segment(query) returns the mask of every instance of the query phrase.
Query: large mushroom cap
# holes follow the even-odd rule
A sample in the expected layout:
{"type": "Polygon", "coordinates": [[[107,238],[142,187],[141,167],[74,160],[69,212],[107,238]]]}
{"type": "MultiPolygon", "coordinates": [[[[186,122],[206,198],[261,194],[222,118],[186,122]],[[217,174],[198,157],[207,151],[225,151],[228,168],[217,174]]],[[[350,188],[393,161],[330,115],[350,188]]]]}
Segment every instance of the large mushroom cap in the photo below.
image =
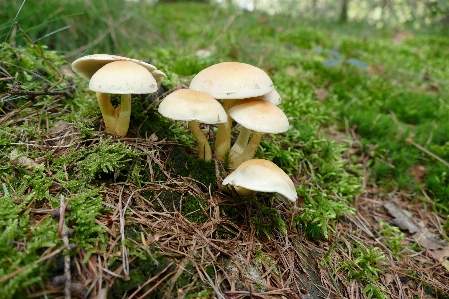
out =
{"type": "Polygon", "coordinates": [[[248,194],[247,190],[265,192],[276,192],[284,196],[291,201],[296,201],[297,195],[294,184],[288,175],[284,171],[271,161],[260,159],[251,159],[241,164],[237,169],[224,179],[223,185],[233,185],[235,188],[238,194],[243,195],[248,194]]]}
{"type": "Polygon", "coordinates": [[[146,68],[150,73],[155,71],[158,73],[153,77],[161,77],[161,82],[166,76],[162,71],[157,71],[156,67],[148,63],[138,60],[120,56],[115,55],[103,54],[94,54],[82,57],[76,60],[72,64],[72,68],[74,72],[75,72],[84,78],[89,80],[98,70],[107,64],[112,62],[119,61],[131,61],[140,65],[146,68]]]}
{"type": "Polygon", "coordinates": [[[171,119],[188,121],[193,120],[208,124],[212,124],[223,123],[227,121],[227,115],[220,103],[209,94],[203,92],[187,89],[180,89],[166,96],[158,107],[158,111],[163,115],[171,119]]]}
{"type": "Polygon", "coordinates": [[[247,99],[237,102],[228,112],[231,117],[238,123],[244,127],[254,131],[265,133],[281,133],[287,131],[289,127],[288,119],[284,112],[274,104],[267,101],[255,98],[257,99],[247,99]]]}
{"type": "Polygon", "coordinates": [[[273,90],[274,86],[272,81],[268,75],[262,70],[254,66],[248,64],[236,62],[225,62],[213,65],[199,72],[192,80],[189,87],[191,89],[208,93],[217,99],[240,99],[261,96],[267,94],[273,90]]]}
{"type": "Polygon", "coordinates": [[[105,65],[96,72],[91,78],[88,88],[95,92],[117,94],[143,94],[152,93],[157,91],[157,82],[148,69],[132,61],[126,61],[121,60],[112,62],[105,65]]]}

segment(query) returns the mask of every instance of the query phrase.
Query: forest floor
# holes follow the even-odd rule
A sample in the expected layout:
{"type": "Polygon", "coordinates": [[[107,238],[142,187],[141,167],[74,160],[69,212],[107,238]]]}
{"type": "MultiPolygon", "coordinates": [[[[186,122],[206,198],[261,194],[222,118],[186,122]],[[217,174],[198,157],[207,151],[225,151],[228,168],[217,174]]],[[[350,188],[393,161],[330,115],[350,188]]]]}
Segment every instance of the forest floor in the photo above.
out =
{"type": "MultiPolygon", "coordinates": [[[[449,124],[449,39],[443,33],[393,29],[378,30],[367,25],[305,22],[283,15],[242,12],[216,6],[186,3],[155,6],[121,1],[107,7],[74,0],[69,5],[47,0],[41,7],[45,20],[33,19],[33,9],[6,2],[0,9],[11,13],[9,26],[3,28],[0,63],[0,293],[6,298],[61,298],[69,293],[76,298],[449,298],[449,218],[449,124]],[[184,124],[164,118],[157,111],[158,104],[168,94],[180,88],[187,88],[191,79],[204,68],[221,61],[240,61],[260,67],[271,77],[283,101],[279,106],[289,118],[290,128],[286,133],[264,135],[256,157],[273,161],[291,177],[299,197],[294,203],[270,192],[241,197],[225,193],[221,184],[230,171],[225,162],[198,160],[194,139],[184,124]],[[149,96],[133,96],[130,130],[124,138],[106,133],[98,106],[86,81],[71,71],[70,63],[78,57],[95,53],[115,54],[147,61],[168,75],[156,94],[149,96]],[[92,17],[102,15],[101,21],[92,17]]],[[[203,129],[213,145],[216,128],[204,124],[203,129]]],[[[115,106],[121,100],[113,95],[115,106]]]]}

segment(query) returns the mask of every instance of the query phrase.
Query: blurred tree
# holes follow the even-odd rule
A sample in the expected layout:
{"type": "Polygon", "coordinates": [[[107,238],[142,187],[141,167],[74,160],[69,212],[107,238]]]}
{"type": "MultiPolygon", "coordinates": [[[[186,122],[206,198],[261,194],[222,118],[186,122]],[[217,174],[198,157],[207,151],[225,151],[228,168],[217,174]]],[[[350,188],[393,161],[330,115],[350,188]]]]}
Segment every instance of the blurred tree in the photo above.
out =
{"type": "Polygon", "coordinates": [[[435,1],[431,1],[427,2],[427,5],[430,10],[432,16],[440,19],[442,23],[445,27],[449,27],[449,1],[447,0],[433,0],[435,1]]]}
{"type": "Polygon", "coordinates": [[[341,8],[339,20],[340,22],[345,23],[348,21],[348,12],[349,0],[342,0],[341,4],[341,8]]]}
{"type": "Polygon", "coordinates": [[[210,0],[158,0],[158,2],[165,3],[169,3],[184,2],[188,2],[205,3],[210,3],[210,0]]]}

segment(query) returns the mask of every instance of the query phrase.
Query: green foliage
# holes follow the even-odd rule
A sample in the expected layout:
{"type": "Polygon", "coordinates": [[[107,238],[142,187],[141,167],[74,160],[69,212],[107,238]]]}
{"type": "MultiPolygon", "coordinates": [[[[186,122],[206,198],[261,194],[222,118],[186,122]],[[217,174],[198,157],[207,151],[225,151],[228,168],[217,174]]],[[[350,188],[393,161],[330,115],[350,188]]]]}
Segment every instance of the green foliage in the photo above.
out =
{"type": "Polygon", "coordinates": [[[388,290],[383,286],[376,285],[369,282],[363,290],[363,293],[369,298],[386,299],[391,298],[386,294],[388,294],[388,290]]]}
{"type": "MultiPolygon", "coordinates": [[[[57,246],[61,243],[57,236],[57,222],[50,218],[45,219],[39,223],[30,212],[31,208],[27,207],[34,198],[36,194],[32,193],[27,196],[19,196],[11,191],[9,194],[0,198],[0,278],[20,268],[28,267],[5,282],[0,283],[0,292],[4,298],[15,298],[26,296],[25,289],[29,286],[41,282],[47,266],[46,264],[33,264],[37,259],[41,257],[41,253],[48,248],[53,248],[57,246]]],[[[12,188],[4,187],[4,191],[12,188]]]]}
{"type": "Polygon", "coordinates": [[[327,265],[331,267],[334,273],[345,271],[345,277],[347,277],[344,283],[348,283],[353,279],[362,280],[366,285],[362,292],[369,298],[389,298],[387,288],[378,282],[380,273],[383,273],[388,261],[384,253],[378,247],[371,247],[371,248],[359,243],[346,241],[344,244],[348,248],[344,249],[341,242],[335,242],[331,247],[320,264],[321,268],[327,265]],[[344,255],[338,254],[339,250],[344,251],[344,255]]]}
{"type": "Polygon", "coordinates": [[[265,235],[269,240],[272,230],[276,229],[285,234],[287,234],[286,224],[284,220],[281,218],[279,210],[275,208],[267,206],[260,202],[256,199],[251,201],[256,207],[256,211],[251,218],[251,222],[254,226],[257,235],[265,235]]]}
{"type": "Polygon", "coordinates": [[[301,208],[301,213],[297,216],[295,216],[294,220],[298,226],[304,224],[306,235],[311,238],[315,238],[323,236],[327,239],[329,236],[329,231],[334,232],[333,225],[333,221],[337,219],[346,213],[354,214],[355,210],[343,202],[338,202],[328,199],[328,195],[323,194],[317,189],[308,191],[303,187],[297,188],[298,194],[306,199],[306,203],[305,208],[301,208]]]}
{"type": "MultiPolygon", "coordinates": [[[[57,81],[61,71],[59,69],[65,62],[64,58],[55,51],[50,51],[46,45],[33,45],[27,44],[26,46],[17,48],[13,47],[7,43],[0,43],[0,60],[14,79],[14,80],[22,83],[22,88],[29,90],[38,90],[45,83],[49,83],[57,81]]],[[[4,92],[6,85],[0,83],[0,92],[4,92]]]]}
{"type": "Polygon", "coordinates": [[[382,228],[378,233],[382,238],[381,240],[390,248],[393,254],[396,258],[398,258],[402,250],[405,249],[405,245],[402,243],[404,238],[404,234],[402,233],[398,227],[389,225],[389,224],[381,220],[379,223],[382,228]]]}
{"type": "Polygon", "coordinates": [[[76,163],[76,167],[78,170],[80,179],[87,182],[94,180],[97,176],[101,178],[102,173],[114,173],[114,177],[118,177],[121,170],[127,170],[132,159],[139,155],[125,143],[121,142],[111,142],[111,139],[103,140],[105,139],[101,139],[98,145],[91,149],[86,149],[77,153],[82,158],[76,163]]]}

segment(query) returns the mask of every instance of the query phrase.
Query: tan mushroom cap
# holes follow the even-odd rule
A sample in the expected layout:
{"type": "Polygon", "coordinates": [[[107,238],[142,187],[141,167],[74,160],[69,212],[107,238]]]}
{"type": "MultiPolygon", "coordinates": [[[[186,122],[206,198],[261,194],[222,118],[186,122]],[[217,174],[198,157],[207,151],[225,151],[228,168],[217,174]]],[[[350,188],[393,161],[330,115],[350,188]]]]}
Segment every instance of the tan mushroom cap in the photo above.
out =
{"type": "Polygon", "coordinates": [[[76,60],[72,64],[72,68],[74,72],[75,72],[84,78],[89,80],[98,70],[107,64],[112,62],[119,61],[131,61],[136,63],[144,67],[149,71],[152,72],[156,71],[158,73],[153,77],[161,77],[161,82],[166,76],[164,72],[158,71],[156,67],[148,63],[138,60],[120,56],[115,55],[103,54],[94,54],[82,57],[76,60]]]}
{"type": "Polygon", "coordinates": [[[247,99],[237,102],[228,112],[231,117],[238,123],[244,127],[251,130],[264,133],[281,133],[287,131],[289,127],[288,119],[282,110],[275,105],[267,101],[258,99],[247,99]]]}
{"type": "Polygon", "coordinates": [[[166,96],[157,109],[162,115],[171,119],[187,121],[194,120],[208,124],[212,124],[223,123],[227,121],[227,115],[221,104],[209,94],[203,92],[187,89],[180,89],[166,96]]]}
{"type": "Polygon", "coordinates": [[[151,73],[155,79],[157,83],[161,83],[164,79],[165,78],[167,77],[166,74],[159,70],[153,70],[155,71],[151,71],[151,73]]]}
{"type": "Polygon", "coordinates": [[[126,61],[121,60],[112,62],[105,65],[96,72],[91,78],[89,85],[89,89],[96,92],[115,94],[144,94],[156,92],[158,88],[156,80],[146,68],[132,61],[126,61]]]}
{"type": "Polygon", "coordinates": [[[275,192],[281,194],[291,201],[295,201],[298,198],[294,184],[288,175],[280,168],[277,165],[270,161],[262,159],[252,159],[243,163],[233,172],[224,179],[223,185],[233,185],[239,195],[246,195],[251,194],[251,191],[268,192],[275,192]]]}
{"type": "Polygon", "coordinates": [[[276,89],[274,89],[271,92],[262,96],[256,97],[256,99],[261,99],[269,102],[275,105],[277,105],[281,104],[281,98],[279,94],[276,89]]]}
{"type": "Polygon", "coordinates": [[[262,70],[254,66],[248,64],[236,62],[223,62],[211,66],[199,72],[192,80],[189,87],[191,89],[208,93],[217,99],[240,99],[261,96],[267,94],[273,90],[274,86],[272,81],[268,75],[262,70]]]}

